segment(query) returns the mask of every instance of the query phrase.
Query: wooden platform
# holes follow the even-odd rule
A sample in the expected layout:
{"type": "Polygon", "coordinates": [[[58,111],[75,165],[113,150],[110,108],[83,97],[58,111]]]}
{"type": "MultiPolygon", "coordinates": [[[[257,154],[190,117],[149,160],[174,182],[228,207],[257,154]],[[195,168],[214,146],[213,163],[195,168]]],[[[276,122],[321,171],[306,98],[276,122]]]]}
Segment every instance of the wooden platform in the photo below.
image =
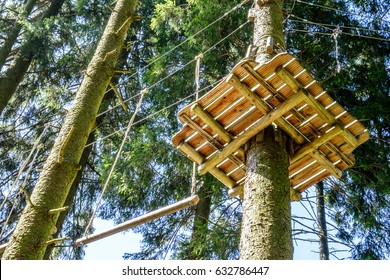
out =
{"type": "Polygon", "coordinates": [[[229,75],[219,84],[197,101],[183,108],[178,115],[183,127],[172,139],[172,143],[182,153],[198,164],[200,174],[210,172],[230,189],[239,190],[244,183],[246,176],[246,165],[243,144],[273,122],[294,139],[294,154],[291,159],[289,170],[291,183],[294,189],[300,192],[331,175],[339,178],[343,171],[354,164],[355,160],[351,152],[357,147],[369,139],[369,134],[363,125],[352,116],[340,105],[330,97],[293,56],[287,53],[277,54],[268,64],[260,65],[251,60],[244,60],[237,64],[229,75]]]}

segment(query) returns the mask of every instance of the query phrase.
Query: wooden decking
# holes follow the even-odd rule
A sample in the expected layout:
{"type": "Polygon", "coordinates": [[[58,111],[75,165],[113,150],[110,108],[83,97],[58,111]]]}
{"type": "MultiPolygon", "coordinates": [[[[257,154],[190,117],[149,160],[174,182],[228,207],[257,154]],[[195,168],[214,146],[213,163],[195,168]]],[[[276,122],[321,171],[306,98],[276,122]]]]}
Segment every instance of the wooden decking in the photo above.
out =
{"type": "Polygon", "coordinates": [[[273,122],[294,139],[293,149],[294,153],[290,162],[289,172],[292,187],[300,192],[331,175],[339,178],[343,170],[353,165],[355,160],[351,152],[370,138],[366,128],[340,105],[330,97],[293,56],[287,53],[276,55],[268,64],[260,65],[251,60],[244,60],[237,64],[232,71],[223,81],[197,101],[183,108],[178,115],[183,127],[172,139],[172,143],[182,153],[198,164],[200,174],[210,172],[230,189],[239,189],[244,183],[246,176],[246,165],[243,144],[273,122]]]}

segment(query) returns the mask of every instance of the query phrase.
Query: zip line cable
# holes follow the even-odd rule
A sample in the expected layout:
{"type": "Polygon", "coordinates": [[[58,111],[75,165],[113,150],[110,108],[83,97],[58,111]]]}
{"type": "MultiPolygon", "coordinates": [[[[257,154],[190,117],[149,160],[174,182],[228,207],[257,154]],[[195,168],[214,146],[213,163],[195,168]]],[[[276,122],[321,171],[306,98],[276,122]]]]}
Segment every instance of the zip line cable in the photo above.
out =
{"type": "MultiPolygon", "coordinates": [[[[155,87],[178,72],[182,70],[186,67],[192,63],[196,61],[196,59],[194,58],[170,74],[161,79],[148,87],[149,90],[155,87]]],[[[209,48],[204,52],[203,51],[203,55],[205,55],[231,36],[237,32],[249,23],[247,22],[242,23],[240,26],[209,48]]],[[[121,106],[121,104],[118,104],[113,107],[97,115],[97,116],[101,116],[121,106]]],[[[131,97],[123,101],[125,102],[125,103],[139,96],[139,94],[136,95],[131,97]]]]}
{"type": "MultiPolygon", "coordinates": [[[[138,124],[159,114],[165,110],[177,105],[188,99],[189,99],[195,96],[196,94],[195,92],[181,99],[174,103],[159,110],[135,122],[134,121],[134,125],[138,124]]],[[[95,144],[100,142],[113,136],[114,135],[119,134],[117,133],[122,132],[122,129],[118,129],[112,133],[101,138],[85,146],[88,147],[95,144]]],[[[219,83],[224,79],[220,79],[220,80],[211,85],[208,86],[199,91],[199,93],[205,91],[209,88],[213,87],[215,84],[219,83]]]]}
{"type": "Polygon", "coordinates": [[[120,156],[124,147],[124,145],[128,137],[130,132],[136,116],[141,107],[143,99],[148,90],[146,89],[145,89],[141,91],[139,100],[136,108],[129,122],[120,147],[116,155],[113,165],[112,165],[108,176],[105,183],[101,194],[98,200],[94,210],[85,231],[84,235],[87,235],[89,229],[92,225],[95,216],[97,212],[99,206],[106,191],[110,180],[112,176],[120,156]]]}
{"type": "MultiPolygon", "coordinates": [[[[196,61],[196,58],[195,58],[185,64],[170,74],[161,79],[155,83],[148,87],[149,90],[155,87],[178,72],[182,70],[189,65],[195,61],[196,61]]],[[[245,22],[229,34],[216,43],[204,52],[202,54],[204,55],[208,53],[231,36],[248,24],[248,22],[245,22]]],[[[121,131],[123,130],[120,129],[115,132],[91,143],[90,143],[84,147],[88,147],[92,145],[116,134],[121,131]]],[[[118,105],[105,111],[98,115],[99,116],[100,116],[104,113],[105,114],[115,109],[120,106],[121,106],[119,103],[118,105]]],[[[134,96],[124,101],[126,102],[139,96],[141,94],[138,94],[134,96]]],[[[192,96],[196,95],[195,94],[195,93],[190,95],[192,96]]],[[[184,100],[189,98],[190,96],[184,99],[184,100]]],[[[172,106],[167,106],[169,107],[173,106],[171,105],[172,106]]]]}
{"type": "MultiPolygon", "coordinates": [[[[29,166],[29,168],[27,171],[26,177],[25,177],[21,186],[20,186],[18,194],[22,193],[24,188],[33,168],[40,150],[41,149],[41,145],[38,145],[34,156],[29,166]]],[[[10,219],[15,208],[15,205],[19,205],[21,203],[16,201],[16,198],[14,198],[14,202],[13,200],[12,206],[6,220],[3,225],[2,228],[2,230],[0,234],[0,240],[2,237],[6,230],[6,226],[8,225],[10,219]]]]}
{"type": "MultiPolygon", "coordinates": [[[[390,39],[381,38],[369,36],[364,35],[354,34],[346,32],[343,31],[342,34],[354,37],[358,37],[367,39],[380,40],[378,41],[390,42],[390,39]]],[[[286,31],[299,32],[306,33],[323,35],[327,35],[332,36],[333,34],[334,33],[329,33],[323,32],[306,30],[296,29],[286,29],[286,31]]]]}
{"type": "MultiPolygon", "coordinates": [[[[146,69],[164,57],[171,53],[178,48],[206,30],[236,10],[240,8],[250,1],[248,0],[244,0],[244,1],[234,7],[228,11],[223,14],[222,16],[215,20],[211,23],[199,30],[194,34],[187,38],[182,42],[177,45],[173,48],[163,54],[155,59],[152,60],[152,61],[142,68],[128,77],[129,79],[133,77],[146,69]]],[[[124,101],[127,102],[131,99],[135,98],[137,96],[134,96],[124,101]]],[[[117,105],[112,108],[120,107],[122,105],[118,104],[117,105]]],[[[98,114],[98,116],[102,116],[105,112],[98,114]]]]}
{"type": "Polygon", "coordinates": [[[48,127],[49,126],[45,126],[44,130],[42,132],[38,137],[35,142],[32,149],[30,150],[29,154],[23,163],[21,167],[18,172],[18,174],[9,191],[5,196],[0,206],[0,209],[2,209],[6,202],[9,196],[17,185],[20,178],[23,172],[31,158],[34,152],[38,147],[40,143],[42,138],[46,131],[48,127]]]}
{"type": "MultiPolygon", "coordinates": [[[[317,4],[312,3],[300,0],[294,0],[294,1],[311,6],[316,7],[333,11],[342,13],[351,15],[356,16],[362,17],[362,15],[360,14],[335,8],[323,5],[317,4]]],[[[380,21],[389,22],[388,20],[382,19],[380,21]]]]}
{"type": "Polygon", "coordinates": [[[338,25],[328,24],[315,22],[305,19],[299,17],[292,14],[288,15],[297,19],[296,20],[290,19],[288,20],[290,21],[316,25],[321,26],[327,29],[333,30],[335,28],[339,27],[339,28],[356,30],[360,31],[366,31],[377,32],[390,33],[390,30],[380,30],[367,28],[359,27],[348,26],[338,25]]]}
{"type": "MultiPolygon", "coordinates": [[[[147,69],[147,68],[171,53],[178,48],[206,30],[232,13],[242,7],[250,1],[248,0],[244,0],[244,1],[230,9],[230,10],[226,12],[221,16],[206,26],[202,28],[192,35],[176,46],[153,60],[136,72],[129,76],[129,78],[133,77],[143,70],[147,69]]],[[[127,102],[134,98],[138,96],[138,95],[135,96],[130,98],[124,101],[127,102]]],[[[112,110],[122,105],[118,104],[111,108],[112,110]]],[[[108,111],[106,111],[99,114],[97,115],[100,116],[106,113],[108,111]]],[[[119,86],[119,83],[114,86],[119,86]]],[[[104,93],[106,93],[110,90],[108,90],[104,93]]],[[[109,109],[108,112],[110,111],[109,109]]]]}

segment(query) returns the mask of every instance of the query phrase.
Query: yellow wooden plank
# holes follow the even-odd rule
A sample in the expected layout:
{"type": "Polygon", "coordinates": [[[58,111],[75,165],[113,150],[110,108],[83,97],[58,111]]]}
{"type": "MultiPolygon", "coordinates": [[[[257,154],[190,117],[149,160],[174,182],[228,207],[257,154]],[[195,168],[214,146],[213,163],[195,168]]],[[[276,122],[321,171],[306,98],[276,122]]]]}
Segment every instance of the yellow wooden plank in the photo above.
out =
{"type": "Polygon", "coordinates": [[[275,120],[282,116],[294,107],[301,103],[305,99],[305,95],[301,92],[297,92],[284,101],[276,110],[271,112],[264,116],[254,125],[248,129],[238,137],[231,142],[225,146],[223,150],[218,152],[214,155],[206,162],[200,165],[198,169],[201,174],[204,174],[221,162],[228,156],[242,145],[246,143],[250,139],[262,130],[268,126],[275,120]]]}
{"type": "Polygon", "coordinates": [[[318,138],[312,142],[305,145],[294,154],[291,159],[291,163],[293,163],[297,161],[305,156],[315,149],[324,144],[328,141],[334,137],[338,135],[343,131],[341,127],[340,127],[337,123],[332,130],[331,130],[327,133],[322,135],[318,138]]]}
{"type": "MultiPolygon", "coordinates": [[[[249,100],[258,110],[264,113],[269,113],[270,109],[261,98],[260,96],[250,90],[246,85],[241,83],[238,77],[237,78],[234,74],[230,74],[225,80],[230,83],[233,87],[249,100]]],[[[274,122],[287,133],[299,144],[305,143],[305,140],[301,134],[294,128],[292,124],[288,123],[285,119],[281,118],[274,120],[274,122]]]]}
{"type": "MultiPolygon", "coordinates": [[[[187,143],[183,141],[177,148],[178,149],[185,154],[189,156],[192,160],[198,164],[203,164],[206,160],[203,156],[196,151],[192,146],[187,143]]],[[[214,166],[213,168],[211,168],[209,172],[226,186],[229,188],[233,188],[236,184],[236,182],[230,178],[223,172],[214,166]]]]}
{"type": "Polygon", "coordinates": [[[325,168],[334,176],[339,179],[342,175],[342,171],[335,166],[334,166],[332,162],[331,162],[324,156],[319,152],[317,150],[313,150],[311,153],[311,156],[315,159],[316,159],[318,163],[319,163],[325,168]]]}

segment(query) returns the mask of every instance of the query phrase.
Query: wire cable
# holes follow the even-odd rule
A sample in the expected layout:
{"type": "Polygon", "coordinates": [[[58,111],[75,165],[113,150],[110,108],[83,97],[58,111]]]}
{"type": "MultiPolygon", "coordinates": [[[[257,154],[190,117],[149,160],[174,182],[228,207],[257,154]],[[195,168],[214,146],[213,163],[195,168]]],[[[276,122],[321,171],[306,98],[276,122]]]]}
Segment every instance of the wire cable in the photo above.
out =
{"type": "Polygon", "coordinates": [[[289,21],[317,25],[323,27],[327,29],[333,30],[335,28],[349,29],[361,31],[368,31],[380,33],[381,32],[386,33],[390,33],[390,30],[382,30],[374,29],[359,27],[347,26],[341,25],[337,25],[321,23],[311,21],[291,14],[290,16],[296,18],[296,20],[292,19],[289,19],[289,21]]]}
{"type": "Polygon", "coordinates": [[[141,107],[142,103],[144,97],[147,92],[147,89],[145,89],[141,91],[141,95],[139,101],[135,110],[129,122],[120,147],[116,155],[114,162],[111,167],[109,174],[106,180],[101,194],[98,200],[92,215],[86,228],[85,231],[84,235],[87,235],[89,229],[92,225],[95,216],[97,212],[99,206],[106,191],[110,180],[116,167],[117,163],[122,152],[124,147],[124,145],[128,137],[134,122],[136,116],[141,107]]]}

